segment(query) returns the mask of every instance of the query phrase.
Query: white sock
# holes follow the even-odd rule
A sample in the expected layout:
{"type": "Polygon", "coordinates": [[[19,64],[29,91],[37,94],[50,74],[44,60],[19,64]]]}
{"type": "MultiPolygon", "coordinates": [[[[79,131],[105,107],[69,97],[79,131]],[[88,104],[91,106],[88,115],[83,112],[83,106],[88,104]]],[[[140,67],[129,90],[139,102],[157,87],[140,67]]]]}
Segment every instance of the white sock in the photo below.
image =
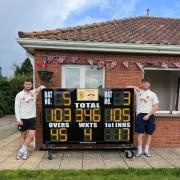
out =
{"type": "Polygon", "coordinates": [[[144,152],[147,153],[149,152],[149,145],[145,145],[144,152]]]}
{"type": "Polygon", "coordinates": [[[21,153],[23,154],[27,154],[27,146],[26,145],[22,145],[21,149],[20,150],[21,153]]]}
{"type": "Polygon", "coordinates": [[[138,144],[138,153],[141,154],[142,154],[142,146],[139,146],[138,144]]]}

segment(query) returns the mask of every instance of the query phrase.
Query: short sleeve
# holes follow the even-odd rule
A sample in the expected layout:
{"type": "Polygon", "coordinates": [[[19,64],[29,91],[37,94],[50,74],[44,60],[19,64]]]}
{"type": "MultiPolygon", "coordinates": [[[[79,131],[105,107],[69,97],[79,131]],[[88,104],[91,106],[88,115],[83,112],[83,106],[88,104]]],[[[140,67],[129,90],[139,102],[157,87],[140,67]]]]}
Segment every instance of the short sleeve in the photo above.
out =
{"type": "Polygon", "coordinates": [[[159,103],[159,101],[156,94],[154,92],[153,94],[152,101],[153,105],[154,105],[159,103]]]}
{"type": "Polygon", "coordinates": [[[32,89],[34,90],[31,90],[31,93],[34,94],[32,95],[36,97],[37,96],[36,89],[32,89]]]}
{"type": "Polygon", "coordinates": [[[134,92],[137,97],[140,93],[141,91],[142,90],[137,91],[139,90],[134,89],[134,92]]]}

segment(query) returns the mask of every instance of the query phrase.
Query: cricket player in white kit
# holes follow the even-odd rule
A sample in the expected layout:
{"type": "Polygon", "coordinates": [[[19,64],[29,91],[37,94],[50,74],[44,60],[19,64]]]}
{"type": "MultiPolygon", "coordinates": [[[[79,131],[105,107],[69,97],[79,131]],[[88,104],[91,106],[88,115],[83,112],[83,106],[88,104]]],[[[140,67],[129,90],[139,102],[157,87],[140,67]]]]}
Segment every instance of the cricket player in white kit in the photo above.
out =
{"type": "Polygon", "coordinates": [[[155,128],[156,126],[154,113],[157,111],[159,104],[159,102],[156,94],[150,90],[150,84],[151,86],[149,79],[143,79],[140,88],[135,86],[126,86],[129,88],[134,88],[135,93],[136,97],[136,109],[137,107],[136,114],[137,114],[135,124],[135,130],[138,134],[137,139],[138,137],[138,150],[136,154],[136,157],[140,157],[142,155],[143,135],[145,132],[145,142],[144,155],[148,157],[151,157],[151,154],[149,150],[150,145],[152,136],[153,132],[154,134],[155,128]]]}
{"type": "Polygon", "coordinates": [[[45,86],[41,86],[37,88],[32,90],[33,84],[31,80],[26,80],[24,83],[24,89],[16,95],[15,102],[15,113],[17,121],[18,129],[21,133],[20,142],[22,146],[19,150],[16,156],[16,158],[17,160],[22,159],[26,160],[28,157],[27,147],[31,142],[33,139],[35,135],[36,129],[36,123],[35,119],[36,115],[36,102],[37,96],[44,87],[45,89],[45,86]]]}

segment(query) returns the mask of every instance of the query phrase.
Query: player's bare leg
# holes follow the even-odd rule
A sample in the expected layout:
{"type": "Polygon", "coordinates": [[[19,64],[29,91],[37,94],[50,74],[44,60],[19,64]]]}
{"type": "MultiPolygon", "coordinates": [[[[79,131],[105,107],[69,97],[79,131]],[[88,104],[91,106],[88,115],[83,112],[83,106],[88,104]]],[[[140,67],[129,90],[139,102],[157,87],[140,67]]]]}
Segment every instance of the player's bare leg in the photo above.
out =
{"type": "Polygon", "coordinates": [[[136,156],[136,157],[140,157],[142,153],[142,149],[143,137],[144,134],[143,133],[139,133],[137,136],[138,144],[138,150],[136,156]]]}
{"type": "Polygon", "coordinates": [[[27,133],[27,131],[22,131],[24,132],[21,132],[20,140],[20,144],[23,145],[26,139],[27,133]]]}
{"type": "Polygon", "coordinates": [[[27,136],[25,141],[24,144],[24,145],[28,146],[32,141],[35,136],[35,134],[36,130],[29,130],[28,132],[28,136],[27,136]]]}
{"type": "Polygon", "coordinates": [[[27,147],[31,142],[35,136],[35,130],[27,130],[29,131],[25,134],[26,133],[21,133],[22,137],[21,135],[21,142],[23,142],[22,146],[18,153],[16,157],[16,159],[21,159],[21,158],[26,160],[28,158],[27,147]]]}
{"type": "Polygon", "coordinates": [[[146,138],[145,145],[144,153],[147,157],[151,157],[151,155],[149,151],[149,147],[151,142],[152,135],[148,134],[146,134],[146,138]]]}
{"type": "Polygon", "coordinates": [[[150,146],[152,135],[146,134],[146,139],[145,144],[150,146]]]}

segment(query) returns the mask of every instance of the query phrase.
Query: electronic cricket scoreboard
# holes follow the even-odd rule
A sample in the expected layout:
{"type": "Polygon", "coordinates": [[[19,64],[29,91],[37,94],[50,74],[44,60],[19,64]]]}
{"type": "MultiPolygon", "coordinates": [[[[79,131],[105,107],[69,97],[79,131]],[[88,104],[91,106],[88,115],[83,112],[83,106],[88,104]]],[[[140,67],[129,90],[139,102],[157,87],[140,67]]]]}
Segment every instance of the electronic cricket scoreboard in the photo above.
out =
{"type": "Polygon", "coordinates": [[[53,144],[95,144],[133,144],[133,122],[134,118],[133,105],[134,93],[133,89],[43,89],[42,92],[43,131],[43,143],[46,144],[48,143],[53,144]]]}

